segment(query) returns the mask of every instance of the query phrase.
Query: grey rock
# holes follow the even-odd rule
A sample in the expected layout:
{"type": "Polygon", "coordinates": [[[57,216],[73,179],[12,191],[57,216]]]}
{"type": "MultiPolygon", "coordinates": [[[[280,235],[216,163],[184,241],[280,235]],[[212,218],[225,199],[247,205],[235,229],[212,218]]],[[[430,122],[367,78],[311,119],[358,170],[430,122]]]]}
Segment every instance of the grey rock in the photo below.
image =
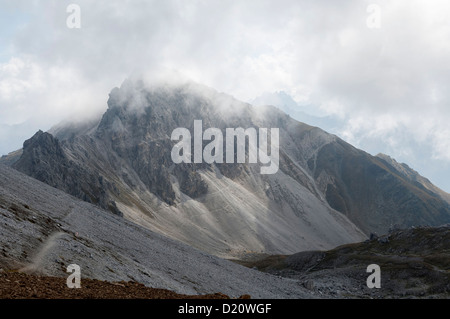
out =
{"type": "Polygon", "coordinates": [[[315,286],[314,287],[314,282],[311,280],[309,280],[304,283],[304,287],[309,290],[314,290],[315,286]]]}
{"type": "Polygon", "coordinates": [[[0,203],[2,207],[21,206],[28,204],[33,207],[37,220],[33,223],[21,220],[19,214],[11,209],[0,208],[0,244],[2,256],[0,260],[0,269],[11,269],[67,278],[66,267],[73,262],[81,267],[82,277],[111,281],[125,281],[134,280],[151,287],[169,289],[182,294],[207,294],[220,292],[235,298],[248,293],[254,298],[308,298],[312,296],[306,290],[300,287],[298,281],[282,279],[246,268],[235,263],[206,254],[187,245],[158,234],[91,204],[84,202],[12,169],[0,164],[0,203]],[[58,231],[53,225],[61,224],[66,231],[58,231]],[[72,248],[76,246],[79,251],[75,253],[72,248]],[[80,232],[78,237],[73,236],[74,232],[80,232]],[[101,256],[92,260],[91,255],[101,256]]]}
{"type": "Polygon", "coordinates": [[[12,166],[24,173],[83,200],[140,223],[144,227],[155,230],[207,252],[221,256],[235,257],[242,250],[284,254],[307,250],[327,249],[343,244],[363,240],[371,233],[385,234],[393,223],[405,228],[418,224],[437,225],[450,222],[450,205],[443,193],[412,171],[382,156],[373,156],[355,148],[337,137],[322,130],[294,120],[274,107],[268,106],[256,108],[209,88],[193,83],[147,86],[141,81],[125,80],[121,87],[111,90],[107,111],[96,121],[79,124],[63,124],[54,128],[48,133],[40,132],[24,143],[23,154],[12,166]],[[280,170],[275,174],[263,177],[259,172],[260,164],[192,164],[174,165],[170,155],[175,142],[170,139],[172,131],[180,127],[193,131],[194,120],[202,120],[204,128],[215,127],[225,132],[226,128],[280,128],[280,170]]]}

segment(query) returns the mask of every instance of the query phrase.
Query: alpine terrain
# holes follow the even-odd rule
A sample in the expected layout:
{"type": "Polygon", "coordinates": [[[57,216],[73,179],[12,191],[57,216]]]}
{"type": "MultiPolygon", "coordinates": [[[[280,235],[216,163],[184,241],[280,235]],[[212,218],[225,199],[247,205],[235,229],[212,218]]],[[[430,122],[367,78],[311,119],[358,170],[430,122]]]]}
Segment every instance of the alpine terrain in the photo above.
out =
{"type": "MultiPolygon", "coordinates": [[[[404,228],[421,225],[436,226],[450,222],[449,196],[411,169],[384,155],[373,156],[320,129],[294,120],[273,106],[253,107],[230,96],[193,82],[148,84],[141,80],[127,80],[118,88],[114,88],[109,95],[108,108],[101,118],[86,123],[64,123],[47,132],[40,131],[24,143],[23,149],[3,158],[3,162],[32,177],[150,230],[183,242],[203,251],[220,257],[239,258],[255,254],[291,254],[307,250],[325,250],[344,244],[365,240],[371,233],[384,234],[394,227],[404,228]],[[175,128],[187,128],[194,137],[194,123],[197,119],[202,121],[203,131],[209,128],[219,128],[225,137],[227,128],[279,128],[279,170],[274,174],[260,174],[261,164],[250,164],[247,157],[246,163],[174,163],[170,153],[177,141],[170,139],[175,128]]],[[[203,141],[204,148],[210,141],[203,141]]]]}

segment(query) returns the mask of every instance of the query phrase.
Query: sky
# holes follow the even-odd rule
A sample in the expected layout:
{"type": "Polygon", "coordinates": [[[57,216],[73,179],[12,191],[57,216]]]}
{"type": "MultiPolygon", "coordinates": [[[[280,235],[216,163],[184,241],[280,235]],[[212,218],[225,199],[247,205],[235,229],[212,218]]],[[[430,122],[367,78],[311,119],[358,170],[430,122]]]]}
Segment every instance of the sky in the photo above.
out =
{"type": "Polygon", "coordinates": [[[39,129],[47,130],[64,119],[82,120],[105,111],[108,92],[135,73],[157,74],[163,70],[173,70],[193,80],[234,96],[244,101],[249,101],[266,92],[285,91],[301,104],[313,105],[321,114],[331,115],[345,122],[345,126],[337,134],[350,143],[373,154],[383,152],[410,166],[450,193],[450,91],[446,88],[450,80],[450,0],[395,0],[383,1],[345,0],[339,1],[255,0],[98,0],[94,1],[66,0],[0,0],[0,155],[21,148],[23,142],[39,129]],[[80,10],[78,21],[68,6],[75,3],[80,10]],[[79,22],[79,27],[71,28],[73,22],[79,22]]]}

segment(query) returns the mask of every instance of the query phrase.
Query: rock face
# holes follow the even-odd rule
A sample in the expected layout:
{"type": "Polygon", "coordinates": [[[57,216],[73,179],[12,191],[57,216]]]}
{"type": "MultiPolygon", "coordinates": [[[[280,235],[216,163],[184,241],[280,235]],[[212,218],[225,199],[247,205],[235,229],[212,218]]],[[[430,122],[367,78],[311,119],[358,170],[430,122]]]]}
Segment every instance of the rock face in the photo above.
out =
{"type": "MultiPolygon", "coordinates": [[[[310,159],[309,165],[319,186],[324,193],[329,204],[335,209],[343,213],[359,226],[366,233],[375,232],[381,234],[387,232],[390,225],[399,225],[406,227],[421,225],[439,225],[449,222],[449,205],[444,196],[442,191],[437,192],[437,186],[433,189],[407,176],[400,170],[381,157],[374,157],[353,147],[341,140],[336,140],[336,142],[325,145],[321,148],[314,159],[310,159]]],[[[419,180],[420,175],[415,173],[413,177],[419,180]]]]}
{"type": "Polygon", "coordinates": [[[26,174],[88,202],[96,204],[103,208],[107,209],[116,214],[122,216],[115,203],[109,194],[117,193],[113,185],[106,181],[101,175],[94,171],[89,171],[67,157],[60,144],[59,140],[55,138],[50,134],[39,131],[31,138],[24,142],[23,153],[19,160],[13,164],[13,167],[26,174]]]}
{"type": "Polygon", "coordinates": [[[16,169],[75,196],[98,205],[150,229],[183,241],[195,247],[220,256],[237,257],[250,253],[293,253],[304,250],[333,248],[338,245],[364,239],[372,232],[383,234],[392,226],[437,225],[450,222],[450,207],[444,196],[435,189],[423,187],[400,174],[397,168],[379,157],[374,157],[317,128],[296,121],[275,108],[269,106],[256,108],[208,88],[192,83],[147,86],[141,81],[126,80],[120,88],[112,89],[108,102],[108,109],[96,123],[80,125],[62,125],[48,133],[39,132],[24,144],[23,155],[14,165],[16,169]],[[219,128],[225,137],[225,128],[280,128],[279,171],[272,175],[260,175],[260,164],[174,164],[171,158],[171,150],[175,143],[169,138],[175,128],[186,128],[193,133],[194,120],[202,120],[203,128],[219,128]]]}

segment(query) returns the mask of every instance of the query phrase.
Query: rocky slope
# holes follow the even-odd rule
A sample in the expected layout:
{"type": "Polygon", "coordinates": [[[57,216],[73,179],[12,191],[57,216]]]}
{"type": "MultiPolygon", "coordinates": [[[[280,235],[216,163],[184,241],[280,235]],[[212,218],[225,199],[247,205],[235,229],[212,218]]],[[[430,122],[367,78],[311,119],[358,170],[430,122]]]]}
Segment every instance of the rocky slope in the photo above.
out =
{"type": "Polygon", "coordinates": [[[435,187],[430,187],[423,183],[425,179],[418,174],[414,173],[414,179],[405,175],[397,166],[392,165],[383,158],[372,156],[355,148],[341,140],[325,145],[319,150],[316,157],[308,162],[309,167],[313,170],[315,179],[319,185],[319,189],[323,191],[330,206],[343,213],[366,233],[374,232],[379,234],[383,234],[393,227],[407,227],[423,225],[430,225],[437,226],[449,222],[449,211],[450,207],[444,192],[435,187]]]}
{"type": "Polygon", "coordinates": [[[251,253],[287,254],[309,249],[329,249],[338,245],[362,240],[372,232],[383,233],[393,226],[436,225],[450,222],[450,205],[436,189],[421,186],[402,175],[397,168],[379,157],[374,157],[317,128],[298,122],[273,107],[256,108],[208,88],[192,83],[148,86],[141,81],[126,80],[120,88],[113,89],[108,100],[108,109],[99,121],[79,125],[62,125],[47,133],[39,132],[24,144],[23,154],[12,166],[18,170],[152,230],[166,235],[218,256],[235,257],[251,253]],[[260,175],[260,164],[173,164],[170,154],[175,142],[170,140],[171,132],[178,127],[186,128],[193,132],[194,120],[203,120],[203,129],[211,127],[220,129],[225,134],[225,128],[280,128],[280,163],[278,173],[271,175],[260,175]]]}
{"type": "Polygon", "coordinates": [[[327,251],[309,251],[287,256],[271,256],[251,261],[243,261],[239,263],[276,275],[302,280],[312,293],[318,296],[331,295],[335,297],[344,298],[446,298],[450,298],[450,225],[436,227],[425,227],[397,230],[381,237],[374,237],[366,242],[346,245],[327,251]],[[366,270],[369,264],[376,264],[380,266],[381,272],[381,289],[369,289],[366,284],[366,280],[369,275],[366,270]]]}
{"type": "MultiPolygon", "coordinates": [[[[11,271],[67,278],[66,268],[72,263],[81,266],[81,279],[86,278],[110,281],[133,281],[155,288],[169,289],[179,294],[197,295],[223,293],[233,298],[249,293],[254,298],[302,298],[311,296],[296,280],[283,279],[246,268],[225,260],[206,254],[191,247],[158,234],[74,197],[0,164],[0,269],[7,273],[11,271]]],[[[32,285],[37,281],[33,279],[30,283],[24,282],[20,285],[23,289],[41,291],[32,285]]]]}
{"type": "Polygon", "coordinates": [[[450,203],[450,194],[442,190],[434,185],[426,178],[422,176],[417,172],[406,164],[402,163],[398,163],[396,160],[385,154],[379,154],[376,156],[382,159],[404,178],[415,185],[416,187],[427,190],[435,194],[437,194],[448,203],[450,203]]]}

